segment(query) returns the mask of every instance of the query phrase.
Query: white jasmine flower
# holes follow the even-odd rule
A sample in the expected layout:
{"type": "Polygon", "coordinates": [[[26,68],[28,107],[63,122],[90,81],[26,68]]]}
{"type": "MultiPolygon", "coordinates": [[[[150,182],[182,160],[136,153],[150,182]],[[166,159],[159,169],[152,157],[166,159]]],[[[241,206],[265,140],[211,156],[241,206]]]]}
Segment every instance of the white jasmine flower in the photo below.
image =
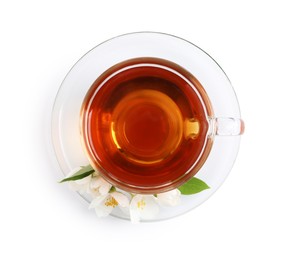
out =
{"type": "Polygon", "coordinates": [[[159,212],[159,206],[157,203],[157,199],[152,195],[144,195],[136,194],[132,199],[130,205],[130,217],[132,222],[134,223],[138,223],[141,219],[144,220],[150,220],[155,218],[159,212]]]}
{"type": "Polygon", "coordinates": [[[158,203],[163,206],[175,206],[179,204],[180,202],[180,198],[181,192],[177,189],[175,189],[170,191],[158,194],[157,195],[158,203]]]}
{"type": "Polygon", "coordinates": [[[98,217],[105,217],[109,215],[115,207],[119,207],[124,208],[129,206],[129,200],[127,196],[119,192],[115,191],[107,194],[97,196],[99,197],[94,198],[90,204],[89,209],[90,209],[94,208],[98,217]]]}
{"type": "Polygon", "coordinates": [[[101,176],[97,175],[92,177],[89,183],[89,188],[88,193],[92,195],[94,197],[101,195],[107,195],[110,190],[112,186],[112,185],[105,180],[101,176]]]}
{"type": "MultiPolygon", "coordinates": [[[[68,184],[71,190],[77,191],[83,194],[85,193],[89,193],[89,186],[92,176],[90,175],[82,179],[73,181],[69,181],[68,184]]],[[[66,177],[66,178],[70,177],[81,169],[80,167],[73,169],[66,177]]]]}
{"type": "MultiPolygon", "coordinates": [[[[94,173],[84,178],[77,180],[68,182],[69,185],[72,190],[77,191],[83,194],[87,193],[88,194],[92,195],[94,197],[101,195],[104,195],[108,193],[112,186],[112,185],[105,180],[96,172],[94,172],[94,173]]],[[[67,177],[70,177],[81,169],[82,168],[78,167],[73,170],[69,173],[67,177]]]]}

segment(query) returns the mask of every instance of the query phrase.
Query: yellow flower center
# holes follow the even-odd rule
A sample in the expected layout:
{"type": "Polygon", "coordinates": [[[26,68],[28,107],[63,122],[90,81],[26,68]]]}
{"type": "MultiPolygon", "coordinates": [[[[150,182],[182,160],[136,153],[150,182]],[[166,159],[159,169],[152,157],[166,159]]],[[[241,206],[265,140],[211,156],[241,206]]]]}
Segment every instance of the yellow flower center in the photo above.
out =
{"type": "Polygon", "coordinates": [[[118,203],[111,195],[105,202],[105,204],[106,206],[115,208],[118,204],[118,203]]]}
{"type": "Polygon", "coordinates": [[[146,203],[142,198],[141,200],[137,202],[137,207],[142,210],[143,210],[146,205],[146,203]]]}

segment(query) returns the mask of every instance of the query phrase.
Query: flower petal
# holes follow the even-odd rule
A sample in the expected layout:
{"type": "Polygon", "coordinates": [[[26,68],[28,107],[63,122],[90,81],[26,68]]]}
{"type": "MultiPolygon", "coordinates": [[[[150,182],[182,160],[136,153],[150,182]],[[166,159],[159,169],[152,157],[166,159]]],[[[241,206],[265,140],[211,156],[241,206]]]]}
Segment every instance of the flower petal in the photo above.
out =
{"type": "Polygon", "coordinates": [[[115,192],[111,192],[110,194],[118,203],[121,207],[125,207],[129,206],[129,201],[128,197],[120,192],[114,191],[115,192]]]}
{"type": "Polygon", "coordinates": [[[71,190],[77,191],[81,193],[87,193],[89,190],[89,183],[91,179],[91,176],[88,176],[84,178],[83,179],[74,181],[70,181],[68,182],[68,186],[69,186],[71,190]]]}
{"type": "Polygon", "coordinates": [[[68,182],[68,186],[71,190],[76,191],[78,191],[82,189],[81,185],[78,184],[74,181],[70,181],[68,182]]]}
{"type": "Polygon", "coordinates": [[[99,190],[100,194],[107,194],[111,188],[113,186],[105,180],[100,176],[101,177],[98,177],[100,182],[100,186],[99,190]]]}
{"type": "Polygon", "coordinates": [[[140,212],[138,210],[134,209],[130,209],[130,219],[133,224],[139,223],[140,221],[140,212]]]}
{"type": "Polygon", "coordinates": [[[149,220],[155,218],[159,212],[159,207],[157,203],[156,198],[152,195],[135,195],[132,200],[130,204],[130,213],[131,221],[136,223],[139,219],[149,220]]]}
{"type": "Polygon", "coordinates": [[[159,212],[159,207],[157,203],[156,199],[153,195],[149,195],[147,196],[143,196],[145,197],[145,201],[146,205],[144,209],[142,210],[141,211],[141,219],[145,219],[147,220],[154,219],[157,215],[159,212]]]}
{"type": "Polygon", "coordinates": [[[100,178],[102,177],[95,176],[94,178],[93,176],[90,182],[90,188],[92,189],[96,189],[100,187],[101,186],[101,182],[100,178]]]}
{"type": "Polygon", "coordinates": [[[97,196],[108,194],[108,193],[111,188],[113,186],[106,181],[100,176],[94,176],[96,177],[92,177],[92,178],[89,185],[89,191],[88,193],[92,195],[95,198],[97,196]]]}
{"type": "Polygon", "coordinates": [[[105,195],[101,195],[92,200],[89,206],[89,209],[95,208],[97,207],[105,201],[105,200],[109,195],[107,194],[105,195]]]}
{"type": "Polygon", "coordinates": [[[160,205],[167,206],[175,206],[179,204],[180,202],[180,196],[181,194],[179,190],[177,189],[175,189],[170,191],[158,194],[157,195],[158,201],[160,205]]]}
{"type": "Polygon", "coordinates": [[[100,217],[105,217],[109,215],[113,209],[112,207],[107,206],[103,203],[99,205],[100,206],[95,207],[95,211],[97,216],[100,217]]]}

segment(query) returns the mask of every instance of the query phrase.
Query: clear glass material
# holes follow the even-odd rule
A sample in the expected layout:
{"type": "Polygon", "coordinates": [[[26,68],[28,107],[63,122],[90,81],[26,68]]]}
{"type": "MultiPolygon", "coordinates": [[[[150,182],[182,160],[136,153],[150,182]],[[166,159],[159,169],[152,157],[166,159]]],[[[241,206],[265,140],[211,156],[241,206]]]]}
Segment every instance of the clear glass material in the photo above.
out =
{"type": "MultiPolygon", "coordinates": [[[[206,161],[197,174],[199,178],[205,181],[211,188],[195,195],[182,196],[180,206],[167,208],[163,207],[155,220],[161,220],[179,215],[199,205],[215,192],[226,178],[232,167],[238,152],[240,140],[240,135],[244,130],[244,124],[241,119],[237,98],[229,80],[221,68],[209,55],[193,44],[180,38],[166,34],[150,32],[139,32],[120,36],[109,40],[99,45],[90,51],[77,62],[66,76],[57,95],[52,114],[52,136],[55,152],[61,168],[65,175],[78,166],[87,165],[89,161],[84,151],[80,136],[80,111],[85,95],[94,81],[105,71],[114,65],[129,59],[140,57],[154,57],[171,61],[184,68],[196,77],[205,89],[214,111],[214,116],[210,120],[210,129],[214,139],[212,148],[206,161]]],[[[117,217],[128,218],[118,210],[114,210],[112,214],[117,217]]],[[[88,202],[90,198],[84,197],[88,202]]]]}

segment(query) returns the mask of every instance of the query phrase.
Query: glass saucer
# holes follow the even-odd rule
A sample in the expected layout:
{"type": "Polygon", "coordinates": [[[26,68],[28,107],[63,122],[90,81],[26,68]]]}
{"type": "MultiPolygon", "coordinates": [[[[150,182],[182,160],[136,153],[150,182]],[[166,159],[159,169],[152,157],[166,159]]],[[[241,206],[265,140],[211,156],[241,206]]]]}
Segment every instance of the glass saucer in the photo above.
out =
{"type": "MultiPolygon", "coordinates": [[[[65,176],[76,167],[89,164],[83,149],[79,130],[80,110],[85,95],[92,84],[100,74],[112,66],[122,61],[138,57],[154,57],[168,60],[178,64],[194,75],[204,87],[213,106],[215,117],[224,117],[241,118],[237,98],[229,80],[223,70],[210,56],[198,47],[187,41],[171,35],[152,32],[139,32],[119,36],[104,42],[94,48],[84,55],[72,68],[66,76],[57,94],[52,113],[52,136],[55,155],[65,176]]],[[[232,168],[238,152],[240,141],[240,136],[215,136],[212,149],[206,162],[197,174],[197,177],[206,182],[211,188],[194,195],[181,195],[181,204],[174,207],[161,207],[159,215],[153,221],[168,219],[182,214],[198,206],[212,195],[220,186],[226,178],[232,168]]],[[[111,215],[121,218],[130,219],[125,214],[116,208],[111,215]]],[[[89,202],[90,198],[83,195],[83,198],[89,202]]]]}

